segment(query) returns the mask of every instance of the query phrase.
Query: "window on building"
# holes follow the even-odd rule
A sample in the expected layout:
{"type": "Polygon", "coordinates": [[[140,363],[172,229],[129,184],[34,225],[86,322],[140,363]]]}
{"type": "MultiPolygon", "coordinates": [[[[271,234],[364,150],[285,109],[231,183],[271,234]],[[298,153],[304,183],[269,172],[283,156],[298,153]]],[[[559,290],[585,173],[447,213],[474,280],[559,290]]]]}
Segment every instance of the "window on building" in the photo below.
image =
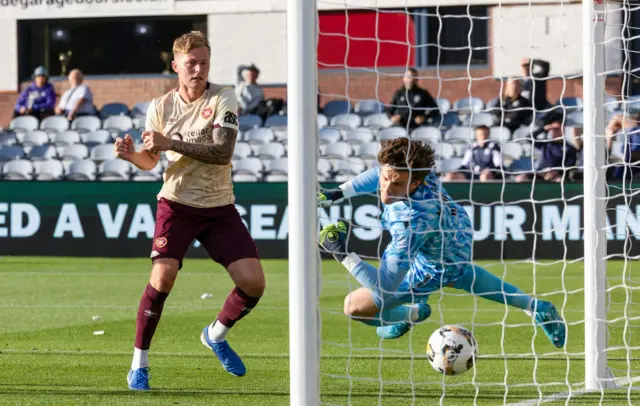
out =
{"type": "Polygon", "coordinates": [[[52,76],[60,75],[62,68],[61,58],[68,58],[67,71],[78,67],[87,75],[146,74],[160,74],[167,68],[161,57],[161,52],[171,53],[173,40],[181,34],[195,29],[206,32],[206,16],[181,16],[179,17],[156,17],[73,19],[61,20],[25,20],[19,22],[20,79],[23,80],[29,77],[35,66],[42,65],[46,66],[52,76]]]}

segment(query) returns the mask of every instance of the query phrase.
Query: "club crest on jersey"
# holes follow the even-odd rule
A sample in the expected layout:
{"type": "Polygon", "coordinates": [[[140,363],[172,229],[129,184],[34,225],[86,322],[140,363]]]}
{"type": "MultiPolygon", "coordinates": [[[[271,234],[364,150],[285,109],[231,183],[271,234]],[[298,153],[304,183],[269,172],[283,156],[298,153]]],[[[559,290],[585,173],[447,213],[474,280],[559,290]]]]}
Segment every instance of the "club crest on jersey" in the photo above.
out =
{"type": "Polygon", "coordinates": [[[167,239],[164,237],[158,237],[160,238],[156,238],[155,243],[158,248],[163,248],[167,243],[167,239]]]}
{"type": "Polygon", "coordinates": [[[201,117],[204,119],[209,119],[212,115],[213,113],[213,109],[210,107],[205,107],[201,112],[201,117]]]}

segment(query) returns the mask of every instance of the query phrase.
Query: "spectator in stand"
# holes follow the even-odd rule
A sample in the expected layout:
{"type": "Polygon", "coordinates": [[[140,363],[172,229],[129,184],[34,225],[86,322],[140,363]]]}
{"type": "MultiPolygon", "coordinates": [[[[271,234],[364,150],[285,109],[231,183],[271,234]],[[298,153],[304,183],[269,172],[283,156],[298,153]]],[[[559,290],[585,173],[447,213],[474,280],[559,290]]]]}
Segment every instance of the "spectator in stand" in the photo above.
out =
{"type": "Polygon", "coordinates": [[[483,182],[498,179],[502,179],[502,154],[498,143],[489,139],[490,133],[490,129],[486,126],[479,126],[475,128],[475,134],[476,140],[466,152],[463,158],[461,172],[455,172],[447,173],[444,178],[445,181],[462,180],[474,179],[483,182]]]}
{"type": "Polygon", "coordinates": [[[264,90],[256,83],[260,72],[258,68],[253,64],[242,69],[242,77],[245,80],[237,85],[235,90],[239,108],[239,114],[257,114],[261,104],[264,99],[264,90]]]}
{"type": "Polygon", "coordinates": [[[78,69],[74,69],[69,73],[68,78],[71,87],[66,91],[63,94],[57,107],[56,108],[55,113],[59,115],[64,114],[70,122],[76,117],[86,115],[96,114],[93,105],[93,95],[91,89],[85,84],[83,84],[83,73],[78,69]]]}
{"type": "Polygon", "coordinates": [[[547,85],[546,81],[550,72],[550,66],[549,62],[542,60],[532,60],[528,58],[523,58],[521,61],[521,66],[523,78],[522,95],[525,99],[527,99],[537,112],[549,108],[550,104],[547,100],[547,85]]]}
{"type": "MultiPolygon", "coordinates": [[[[534,147],[540,151],[540,157],[536,164],[534,173],[516,175],[515,182],[527,182],[532,180],[534,176],[541,179],[552,182],[562,182],[564,175],[575,169],[578,161],[578,153],[575,147],[565,141],[563,129],[561,121],[555,121],[543,127],[552,139],[548,140],[542,140],[538,139],[534,140],[534,147]]],[[[565,177],[565,181],[570,180],[565,177]]],[[[545,132],[540,133],[545,135],[545,132]]]]}
{"type": "Polygon", "coordinates": [[[426,124],[428,119],[439,113],[437,102],[433,98],[427,90],[418,86],[418,74],[415,69],[411,68],[405,72],[403,79],[404,85],[396,91],[391,102],[391,106],[387,109],[387,113],[394,124],[404,127],[408,127],[410,130],[420,126],[426,124]]]}
{"type": "Polygon", "coordinates": [[[500,101],[499,109],[494,109],[493,112],[499,122],[512,132],[524,125],[527,126],[531,124],[532,118],[532,113],[531,104],[528,99],[524,98],[521,93],[522,88],[520,81],[514,78],[509,78],[505,84],[502,97],[500,101]]]}
{"type": "Polygon", "coordinates": [[[39,66],[34,70],[33,77],[33,81],[20,95],[15,105],[14,113],[14,117],[25,115],[35,116],[40,120],[48,116],[53,115],[57,96],[54,88],[48,80],[48,73],[45,67],[39,66]]]}

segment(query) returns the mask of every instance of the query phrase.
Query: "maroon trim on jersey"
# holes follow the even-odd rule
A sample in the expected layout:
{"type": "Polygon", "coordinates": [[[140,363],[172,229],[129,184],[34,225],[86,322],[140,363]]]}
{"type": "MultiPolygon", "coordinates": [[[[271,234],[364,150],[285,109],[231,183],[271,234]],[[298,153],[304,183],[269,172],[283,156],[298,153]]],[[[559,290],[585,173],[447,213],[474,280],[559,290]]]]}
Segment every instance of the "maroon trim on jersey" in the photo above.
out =
{"type": "Polygon", "coordinates": [[[221,127],[220,124],[216,123],[214,124],[213,125],[213,129],[219,128],[221,127]]]}

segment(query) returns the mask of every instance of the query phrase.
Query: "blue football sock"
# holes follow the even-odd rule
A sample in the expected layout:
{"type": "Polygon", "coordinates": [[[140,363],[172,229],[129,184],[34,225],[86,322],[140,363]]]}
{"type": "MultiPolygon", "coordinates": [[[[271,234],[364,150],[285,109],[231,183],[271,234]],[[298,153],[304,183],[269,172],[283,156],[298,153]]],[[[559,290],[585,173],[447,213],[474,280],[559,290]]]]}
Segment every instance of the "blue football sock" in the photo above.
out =
{"type": "Polygon", "coordinates": [[[517,287],[506,282],[477,265],[467,267],[469,268],[462,277],[456,281],[454,287],[495,302],[507,304],[525,310],[530,310],[533,302],[532,297],[526,294],[517,287]]]}

